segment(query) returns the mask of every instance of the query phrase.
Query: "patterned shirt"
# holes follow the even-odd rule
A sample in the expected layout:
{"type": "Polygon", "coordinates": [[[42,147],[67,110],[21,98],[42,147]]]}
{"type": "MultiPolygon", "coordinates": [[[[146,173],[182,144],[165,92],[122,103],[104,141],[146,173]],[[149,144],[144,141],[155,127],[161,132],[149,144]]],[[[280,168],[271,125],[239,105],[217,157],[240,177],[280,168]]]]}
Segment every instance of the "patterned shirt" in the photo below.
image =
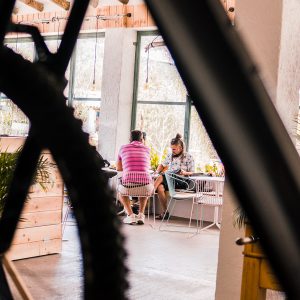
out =
{"type": "Polygon", "coordinates": [[[188,153],[187,152],[177,157],[173,157],[172,159],[172,153],[168,154],[164,161],[163,160],[162,164],[164,167],[168,166],[168,171],[179,171],[180,169],[189,172],[194,172],[195,167],[194,164],[194,160],[192,156],[188,153]]]}
{"type": "MultiPolygon", "coordinates": [[[[123,172],[122,181],[130,181],[130,178],[127,178],[126,173],[130,171],[135,171],[149,173],[150,167],[150,148],[146,146],[142,143],[137,141],[134,141],[129,144],[124,145],[120,148],[118,156],[118,161],[122,161],[123,172]]],[[[147,174],[147,178],[141,177],[139,181],[140,183],[146,178],[149,183],[151,180],[151,176],[147,174]]]]}

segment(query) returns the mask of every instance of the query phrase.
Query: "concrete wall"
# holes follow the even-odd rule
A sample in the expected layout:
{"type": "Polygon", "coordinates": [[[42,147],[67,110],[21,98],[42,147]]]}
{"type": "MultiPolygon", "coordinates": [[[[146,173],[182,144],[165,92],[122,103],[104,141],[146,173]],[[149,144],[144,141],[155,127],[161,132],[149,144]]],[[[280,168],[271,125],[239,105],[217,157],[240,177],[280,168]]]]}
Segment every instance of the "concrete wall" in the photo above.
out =
{"type": "MultiPolygon", "coordinates": [[[[281,0],[244,0],[242,1],[237,1],[235,10],[236,16],[235,24],[242,40],[245,44],[251,56],[258,68],[261,77],[273,101],[276,102],[276,95],[277,85],[280,43],[281,21],[281,11],[282,9],[281,0]]],[[[243,230],[240,231],[233,227],[233,212],[236,207],[236,200],[228,184],[225,188],[221,231],[220,236],[220,241],[218,265],[216,289],[216,300],[231,299],[239,299],[241,290],[242,263],[243,257],[242,252],[243,248],[236,246],[234,242],[237,237],[245,236],[243,230]]]]}
{"type": "Polygon", "coordinates": [[[236,1],[236,15],[235,20],[236,28],[249,51],[260,72],[260,75],[274,103],[275,102],[277,85],[279,57],[282,7],[282,0],[245,0],[241,1],[236,1]]]}
{"type": "Polygon", "coordinates": [[[131,116],[133,92],[135,49],[134,42],[136,42],[136,31],[131,29],[120,28],[118,29],[108,29],[105,34],[105,46],[103,68],[102,98],[101,105],[100,123],[99,144],[99,151],[103,157],[109,160],[116,160],[117,154],[121,145],[129,142],[129,137],[131,120],[131,116]]]}
{"type": "Polygon", "coordinates": [[[284,124],[292,139],[295,143],[296,118],[299,108],[299,98],[300,76],[300,2],[296,0],[283,0],[283,16],[280,51],[278,79],[276,107],[282,119],[284,124]]]}

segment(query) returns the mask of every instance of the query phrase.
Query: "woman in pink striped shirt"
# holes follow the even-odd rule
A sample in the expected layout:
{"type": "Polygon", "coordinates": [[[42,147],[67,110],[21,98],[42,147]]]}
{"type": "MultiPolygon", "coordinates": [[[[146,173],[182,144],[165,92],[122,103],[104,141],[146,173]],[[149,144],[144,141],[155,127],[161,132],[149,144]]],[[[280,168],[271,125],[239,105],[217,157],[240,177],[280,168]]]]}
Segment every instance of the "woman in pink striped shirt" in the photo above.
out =
{"type": "Polygon", "coordinates": [[[121,182],[118,187],[118,191],[120,192],[120,201],[124,206],[128,216],[122,221],[127,224],[144,224],[145,217],[144,213],[148,197],[139,197],[139,214],[135,215],[132,210],[129,197],[130,194],[138,196],[140,192],[149,196],[153,193],[154,187],[152,179],[149,173],[150,167],[150,148],[144,145],[143,133],[139,130],[131,131],[130,143],[122,146],[119,151],[116,167],[117,167],[117,171],[123,171],[121,182]],[[132,174],[133,171],[138,173],[132,174]]]}

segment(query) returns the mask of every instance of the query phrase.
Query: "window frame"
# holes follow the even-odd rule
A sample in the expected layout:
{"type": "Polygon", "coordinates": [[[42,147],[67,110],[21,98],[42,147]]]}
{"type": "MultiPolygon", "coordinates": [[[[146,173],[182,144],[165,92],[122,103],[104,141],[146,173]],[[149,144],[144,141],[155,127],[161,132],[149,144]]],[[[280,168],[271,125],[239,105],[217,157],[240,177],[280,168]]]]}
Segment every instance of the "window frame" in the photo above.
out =
{"type": "MultiPolygon", "coordinates": [[[[69,87],[67,99],[67,106],[73,106],[73,101],[81,101],[83,102],[88,101],[92,101],[99,102],[101,108],[101,98],[96,98],[74,97],[74,87],[76,71],[76,52],[77,44],[76,42],[69,64],[70,64],[69,77],[68,84],[69,82],[69,87]]],[[[101,38],[105,39],[105,32],[101,31],[96,32],[84,33],[80,33],[77,39],[97,39],[101,39],[101,38]]],[[[3,43],[19,43],[34,42],[30,36],[20,37],[17,36],[13,37],[6,37],[3,43]]],[[[62,36],[61,34],[52,34],[50,35],[43,35],[45,42],[50,41],[60,41],[62,36]]],[[[4,97],[4,94],[0,93],[0,100],[5,99],[11,100],[8,98],[4,97]]],[[[36,50],[34,46],[33,51],[33,57],[36,58],[36,50]]]]}
{"type": "Polygon", "coordinates": [[[168,105],[176,105],[185,106],[184,126],[183,135],[186,146],[187,152],[189,149],[190,127],[190,118],[192,102],[191,98],[186,94],[186,101],[181,102],[171,101],[148,101],[138,100],[139,73],[140,67],[140,63],[141,43],[142,37],[147,36],[155,36],[160,35],[159,30],[153,30],[149,31],[138,31],[137,34],[136,50],[135,57],[134,75],[133,96],[131,116],[131,130],[134,130],[136,125],[137,109],[138,104],[145,104],[168,105]]]}

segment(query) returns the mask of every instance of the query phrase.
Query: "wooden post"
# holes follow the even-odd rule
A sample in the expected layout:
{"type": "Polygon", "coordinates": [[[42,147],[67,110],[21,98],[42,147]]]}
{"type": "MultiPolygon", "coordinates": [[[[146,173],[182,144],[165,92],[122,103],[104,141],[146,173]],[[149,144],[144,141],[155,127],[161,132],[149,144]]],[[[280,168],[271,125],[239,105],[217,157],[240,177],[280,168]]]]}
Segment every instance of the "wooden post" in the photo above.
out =
{"type": "Polygon", "coordinates": [[[2,259],[3,263],[4,266],[7,272],[10,276],[17,289],[21,296],[23,300],[33,300],[33,299],[28,289],[19,273],[10,259],[5,254],[2,259]]]}
{"type": "MultiPolygon", "coordinates": [[[[268,289],[272,290],[283,291],[270,268],[268,261],[261,248],[258,242],[254,243],[245,245],[244,252],[243,273],[242,277],[241,300],[266,300],[266,290],[268,289]]],[[[253,234],[251,227],[246,223],[246,236],[252,236],[253,234]]]]}

